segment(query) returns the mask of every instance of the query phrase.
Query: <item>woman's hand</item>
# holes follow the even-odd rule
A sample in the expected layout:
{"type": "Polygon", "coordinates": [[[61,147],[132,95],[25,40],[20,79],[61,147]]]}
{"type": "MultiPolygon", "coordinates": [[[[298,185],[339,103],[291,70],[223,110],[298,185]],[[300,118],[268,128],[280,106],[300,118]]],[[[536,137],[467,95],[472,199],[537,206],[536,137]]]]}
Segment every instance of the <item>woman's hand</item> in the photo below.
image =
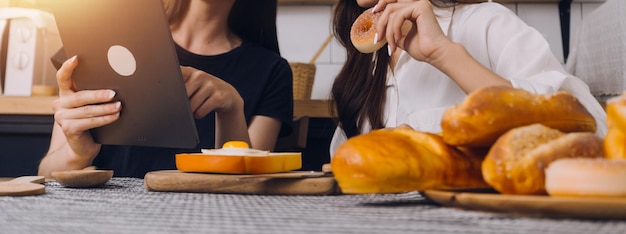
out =
{"type": "Polygon", "coordinates": [[[40,163],[38,174],[50,177],[52,172],[59,171],[82,169],[90,165],[102,146],[94,142],[93,137],[88,130],[106,125],[116,121],[119,117],[121,106],[120,102],[111,102],[116,93],[111,90],[92,90],[76,91],[72,75],[78,64],[76,56],[66,60],[56,74],[59,91],[59,98],[51,103],[54,113],[55,124],[54,124],[48,152],[40,163]]]}
{"type": "Polygon", "coordinates": [[[228,83],[212,75],[200,70],[190,67],[181,66],[181,69],[189,99],[190,107],[196,118],[202,118],[212,111],[215,111],[215,132],[215,145],[219,147],[228,141],[235,140],[246,141],[253,147],[259,147],[251,143],[246,120],[243,108],[244,101],[235,88],[228,83]]]}
{"type": "Polygon", "coordinates": [[[228,113],[241,110],[243,114],[243,100],[236,89],[228,83],[214,76],[200,70],[190,67],[181,66],[181,68],[187,92],[189,96],[190,107],[196,118],[202,118],[212,111],[219,113],[228,113]]]}
{"type": "Polygon", "coordinates": [[[99,145],[94,142],[92,137],[88,130],[109,124],[117,120],[119,117],[121,106],[120,102],[111,102],[116,93],[112,90],[94,90],[76,91],[72,74],[79,62],[75,56],[66,61],[62,66],[57,73],[57,81],[59,88],[59,99],[55,100],[52,104],[55,122],[62,131],[72,151],[77,155],[94,156],[99,150],[99,145]]]}
{"type": "Polygon", "coordinates": [[[398,48],[404,50],[417,60],[427,62],[432,64],[453,42],[447,38],[441,29],[433,12],[432,6],[428,0],[380,0],[374,10],[383,12],[376,26],[380,37],[384,36],[387,39],[390,55],[398,48]]]}
{"type": "Polygon", "coordinates": [[[493,72],[473,58],[462,44],[451,41],[443,32],[436,18],[429,0],[380,0],[374,10],[379,11],[384,10],[377,24],[378,35],[384,35],[388,43],[390,55],[398,48],[405,51],[416,60],[428,63],[443,72],[466,92],[470,93],[479,88],[490,86],[511,86],[510,82],[493,72]],[[403,30],[404,24],[409,25],[408,29],[403,30]]]}

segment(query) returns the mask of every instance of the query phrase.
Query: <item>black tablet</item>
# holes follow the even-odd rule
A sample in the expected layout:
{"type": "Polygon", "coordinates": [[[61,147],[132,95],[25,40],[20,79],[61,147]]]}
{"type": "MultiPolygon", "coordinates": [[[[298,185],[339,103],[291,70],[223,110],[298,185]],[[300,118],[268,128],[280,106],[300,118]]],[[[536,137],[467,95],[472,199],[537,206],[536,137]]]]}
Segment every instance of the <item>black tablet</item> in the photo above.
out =
{"type": "Polygon", "coordinates": [[[180,148],[194,148],[199,141],[193,115],[191,111],[174,44],[161,0],[46,0],[44,6],[54,15],[66,56],[78,55],[79,64],[73,75],[77,90],[111,89],[116,91],[115,101],[121,101],[123,107],[119,120],[111,124],[91,130],[96,142],[104,144],[150,146],[180,148]]]}

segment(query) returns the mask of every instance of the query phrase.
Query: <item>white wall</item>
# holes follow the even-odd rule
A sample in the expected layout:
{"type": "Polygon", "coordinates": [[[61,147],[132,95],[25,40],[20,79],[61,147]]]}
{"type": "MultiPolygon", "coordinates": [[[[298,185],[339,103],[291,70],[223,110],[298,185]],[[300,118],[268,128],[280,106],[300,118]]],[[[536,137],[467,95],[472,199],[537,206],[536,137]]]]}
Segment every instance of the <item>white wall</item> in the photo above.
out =
{"type": "MultiPolygon", "coordinates": [[[[309,62],[317,50],[331,32],[331,19],[333,9],[331,5],[280,5],[278,9],[278,20],[277,24],[280,47],[283,57],[292,62],[309,62]]],[[[507,3],[506,6],[518,14],[521,19],[541,32],[550,44],[553,52],[562,62],[564,61],[558,7],[558,3],[507,3]]],[[[316,61],[317,69],[311,99],[328,99],[333,80],[345,59],[344,49],[334,40],[322,53],[316,61]]],[[[574,0],[571,11],[571,26],[570,33],[573,35],[585,14],[594,9],[605,0],[574,0]]]]}
{"type": "MultiPolygon", "coordinates": [[[[326,39],[331,33],[331,21],[333,9],[331,5],[281,5],[278,9],[278,14],[277,23],[280,48],[283,57],[292,62],[309,62],[326,39]]],[[[313,86],[312,99],[330,99],[329,92],[333,80],[345,59],[345,53],[342,47],[334,39],[322,52],[315,62],[316,66],[316,76],[313,86]]]]}

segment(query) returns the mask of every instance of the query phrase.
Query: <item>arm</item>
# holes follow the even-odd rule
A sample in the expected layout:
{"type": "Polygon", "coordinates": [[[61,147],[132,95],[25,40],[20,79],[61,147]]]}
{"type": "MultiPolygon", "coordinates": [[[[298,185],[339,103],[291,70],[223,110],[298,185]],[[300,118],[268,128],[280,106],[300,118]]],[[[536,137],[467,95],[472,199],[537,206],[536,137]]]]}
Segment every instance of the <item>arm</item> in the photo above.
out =
{"type": "Polygon", "coordinates": [[[481,64],[469,54],[463,45],[450,41],[442,31],[436,19],[429,1],[423,0],[400,2],[394,0],[382,0],[378,3],[377,10],[385,9],[378,22],[377,29],[380,34],[384,35],[389,44],[389,52],[392,53],[398,48],[405,50],[416,60],[427,62],[443,72],[454,81],[467,93],[482,87],[493,86],[511,86],[511,83],[481,64]],[[402,29],[406,21],[411,22],[410,30],[402,29]]]}
{"type": "Polygon", "coordinates": [[[91,90],[76,92],[73,83],[71,75],[78,64],[77,58],[73,57],[65,62],[57,73],[57,82],[59,86],[59,98],[52,103],[55,121],[53,128],[49,150],[40,163],[38,174],[50,177],[51,172],[77,169],[81,169],[90,165],[100,149],[100,145],[94,142],[92,137],[88,130],[114,122],[119,118],[121,107],[120,102],[108,103],[114,98],[115,92],[111,90],[91,90]]]}
{"type": "Polygon", "coordinates": [[[253,117],[250,125],[248,129],[250,137],[251,142],[251,146],[256,149],[273,151],[275,147],[280,131],[281,127],[281,123],[278,119],[265,116],[260,116],[258,115],[253,117]]]}
{"type": "Polygon", "coordinates": [[[215,111],[216,120],[215,133],[215,147],[221,147],[225,142],[234,140],[247,141],[253,149],[273,150],[275,146],[281,127],[280,119],[259,115],[252,117],[249,127],[246,121],[244,111],[244,102],[241,96],[233,86],[222,80],[212,75],[200,70],[190,67],[181,67],[190,101],[190,106],[196,118],[202,118],[212,111],[215,111]]]}
{"type": "Polygon", "coordinates": [[[244,115],[244,101],[235,88],[226,82],[214,76],[200,70],[190,67],[183,66],[181,69],[189,97],[190,107],[196,118],[202,118],[212,111],[216,112],[215,131],[215,147],[220,147],[226,142],[232,140],[244,141],[250,143],[250,137],[248,133],[248,127],[244,115]]]}
{"type": "Polygon", "coordinates": [[[243,110],[241,107],[240,111],[235,111],[235,113],[230,113],[216,112],[216,135],[215,144],[216,148],[221,146],[228,141],[235,140],[247,139],[246,141],[250,143],[251,148],[270,151],[274,150],[281,126],[281,122],[277,119],[265,116],[258,115],[253,117],[251,122],[246,131],[246,125],[243,110]]]}

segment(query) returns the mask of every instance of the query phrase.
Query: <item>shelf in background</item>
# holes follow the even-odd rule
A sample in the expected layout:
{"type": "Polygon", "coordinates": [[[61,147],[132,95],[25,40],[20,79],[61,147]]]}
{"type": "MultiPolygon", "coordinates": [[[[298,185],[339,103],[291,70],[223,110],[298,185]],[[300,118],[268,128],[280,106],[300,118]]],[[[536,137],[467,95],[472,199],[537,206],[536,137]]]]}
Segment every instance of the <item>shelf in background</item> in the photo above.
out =
{"type": "Polygon", "coordinates": [[[312,118],[334,118],[331,107],[331,100],[294,100],[294,116],[299,117],[306,116],[312,118]]]}
{"type": "Polygon", "coordinates": [[[51,102],[58,98],[55,96],[43,96],[33,97],[25,96],[27,97],[17,96],[0,96],[0,114],[17,115],[50,115],[54,114],[51,105],[51,102]]]}
{"type": "MultiPolygon", "coordinates": [[[[0,96],[0,114],[5,115],[53,115],[54,113],[51,107],[51,103],[58,97],[54,96],[26,97],[4,96],[0,96]]],[[[294,116],[297,117],[307,116],[313,118],[332,118],[332,115],[329,100],[294,100],[294,116]]]]}

